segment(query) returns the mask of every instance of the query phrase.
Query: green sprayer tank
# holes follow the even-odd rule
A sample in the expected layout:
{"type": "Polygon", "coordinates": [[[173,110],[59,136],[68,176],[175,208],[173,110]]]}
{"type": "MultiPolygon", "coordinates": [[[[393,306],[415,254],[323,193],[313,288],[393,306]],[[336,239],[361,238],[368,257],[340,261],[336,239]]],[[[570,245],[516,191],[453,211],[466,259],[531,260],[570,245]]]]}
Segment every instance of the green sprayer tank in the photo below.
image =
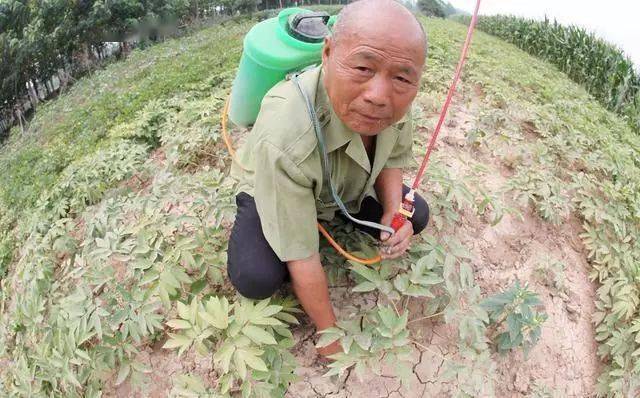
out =
{"type": "Polygon", "coordinates": [[[299,8],[289,8],[281,11],[276,17],[265,20],[255,25],[244,38],[244,46],[237,74],[233,84],[229,108],[229,119],[239,126],[251,126],[256,120],[263,97],[271,87],[285,78],[288,73],[300,70],[307,66],[320,62],[324,37],[329,33],[328,27],[336,20],[323,12],[314,12],[299,8]]]}

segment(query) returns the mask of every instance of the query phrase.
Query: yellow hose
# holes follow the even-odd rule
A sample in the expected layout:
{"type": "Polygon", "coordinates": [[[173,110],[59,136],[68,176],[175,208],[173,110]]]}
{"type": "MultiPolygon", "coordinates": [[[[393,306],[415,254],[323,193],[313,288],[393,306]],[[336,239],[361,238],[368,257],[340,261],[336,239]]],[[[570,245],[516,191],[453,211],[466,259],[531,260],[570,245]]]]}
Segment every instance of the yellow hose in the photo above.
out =
{"type": "Polygon", "coordinates": [[[317,225],[318,229],[336,251],[344,257],[352,261],[357,262],[361,264],[367,265],[371,265],[377,263],[381,261],[381,257],[380,255],[367,259],[360,258],[349,253],[340,246],[331,236],[322,225],[318,221],[317,225]]]}
{"type": "MultiPolygon", "coordinates": [[[[319,231],[327,240],[334,249],[340,254],[349,260],[366,265],[371,265],[381,261],[381,255],[366,259],[360,258],[351,254],[342,248],[331,236],[322,225],[318,221],[317,226],[319,231]]],[[[229,98],[226,99],[221,118],[221,122],[222,136],[226,146],[233,160],[238,166],[244,170],[248,170],[237,160],[227,129],[227,117],[229,105],[229,98]]]]}

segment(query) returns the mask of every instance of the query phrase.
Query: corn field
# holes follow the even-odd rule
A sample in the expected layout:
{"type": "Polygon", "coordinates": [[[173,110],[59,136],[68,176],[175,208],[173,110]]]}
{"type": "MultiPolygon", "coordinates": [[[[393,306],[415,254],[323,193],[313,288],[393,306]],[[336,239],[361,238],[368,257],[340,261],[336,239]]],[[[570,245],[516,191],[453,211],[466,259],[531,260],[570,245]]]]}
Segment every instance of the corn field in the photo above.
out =
{"type": "MultiPolygon", "coordinates": [[[[515,45],[529,53],[553,64],[568,75],[572,80],[580,84],[608,109],[626,118],[636,132],[640,132],[640,75],[636,70],[631,60],[618,48],[582,28],[575,26],[563,26],[556,21],[552,22],[548,19],[541,21],[512,16],[497,15],[480,17],[477,26],[480,30],[498,37],[515,45]]],[[[458,21],[468,23],[470,17],[459,17],[458,21]]]]}

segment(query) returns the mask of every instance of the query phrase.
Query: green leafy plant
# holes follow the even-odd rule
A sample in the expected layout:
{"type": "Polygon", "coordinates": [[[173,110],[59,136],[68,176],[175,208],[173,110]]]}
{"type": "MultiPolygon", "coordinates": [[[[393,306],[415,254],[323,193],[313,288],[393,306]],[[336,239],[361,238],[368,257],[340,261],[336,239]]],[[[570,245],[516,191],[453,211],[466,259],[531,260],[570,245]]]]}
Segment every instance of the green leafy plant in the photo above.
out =
{"type": "Polygon", "coordinates": [[[290,382],[294,380],[295,358],[286,350],[294,345],[293,336],[286,325],[298,322],[291,312],[299,312],[290,302],[284,301],[282,305],[273,304],[271,298],[255,303],[251,300],[242,298],[232,304],[224,297],[211,296],[204,301],[194,298],[189,305],[177,302],[178,318],[167,321],[167,325],[175,330],[162,348],[177,348],[180,355],[192,346],[201,355],[206,356],[215,351],[212,360],[219,374],[216,391],[223,396],[229,396],[233,389],[241,391],[243,397],[262,397],[283,396],[290,382]]]}
{"type": "Polygon", "coordinates": [[[481,306],[488,312],[490,322],[495,326],[494,341],[498,351],[504,353],[517,347],[522,347],[526,355],[539,339],[541,334],[541,325],[547,318],[546,314],[537,310],[541,303],[537,295],[528,289],[528,285],[521,286],[517,280],[513,287],[497,295],[489,297],[482,302],[481,306]]]}
{"type": "Polygon", "coordinates": [[[505,206],[503,201],[498,198],[497,195],[486,192],[480,188],[479,196],[476,202],[477,214],[489,217],[489,221],[492,226],[496,225],[501,221],[505,214],[515,215],[522,219],[521,213],[513,207],[505,206]]]}
{"type": "Polygon", "coordinates": [[[524,204],[529,203],[533,204],[543,218],[557,225],[568,218],[573,208],[571,201],[571,197],[565,183],[552,173],[550,169],[543,168],[532,170],[523,166],[514,177],[509,180],[508,187],[512,190],[519,201],[524,204]]]}
{"type": "Polygon", "coordinates": [[[362,378],[368,370],[380,375],[382,371],[381,366],[385,364],[394,369],[406,385],[410,372],[411,363],[407,361],[410,353],[409,338],[409,332],[407,328],[407,313],[400,315],[392,307],[384,306],[359,316],[355,319],[343,320],[339,321],[335,327],[321,331],[321,336],[317,344],[318,348],[339,340],[343,351],[333,355],[334,361],[328,365],[329,370],[324,376],[338,375],[353,366],[357,376],[362,378]]]}

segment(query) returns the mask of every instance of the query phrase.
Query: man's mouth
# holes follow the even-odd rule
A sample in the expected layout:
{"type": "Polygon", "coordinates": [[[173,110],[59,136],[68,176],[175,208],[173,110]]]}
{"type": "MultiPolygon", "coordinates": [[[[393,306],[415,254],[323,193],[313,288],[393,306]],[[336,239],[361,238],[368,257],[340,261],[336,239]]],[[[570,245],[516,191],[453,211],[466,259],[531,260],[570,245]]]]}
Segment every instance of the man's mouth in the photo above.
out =
{"type": "Polygon", "coordinates": [[[356,111],[357,114],[362,117],[372,122],[379,122],[386,119],[387,118],[377,116],[373,116],[368,114],[356,111]]]}

